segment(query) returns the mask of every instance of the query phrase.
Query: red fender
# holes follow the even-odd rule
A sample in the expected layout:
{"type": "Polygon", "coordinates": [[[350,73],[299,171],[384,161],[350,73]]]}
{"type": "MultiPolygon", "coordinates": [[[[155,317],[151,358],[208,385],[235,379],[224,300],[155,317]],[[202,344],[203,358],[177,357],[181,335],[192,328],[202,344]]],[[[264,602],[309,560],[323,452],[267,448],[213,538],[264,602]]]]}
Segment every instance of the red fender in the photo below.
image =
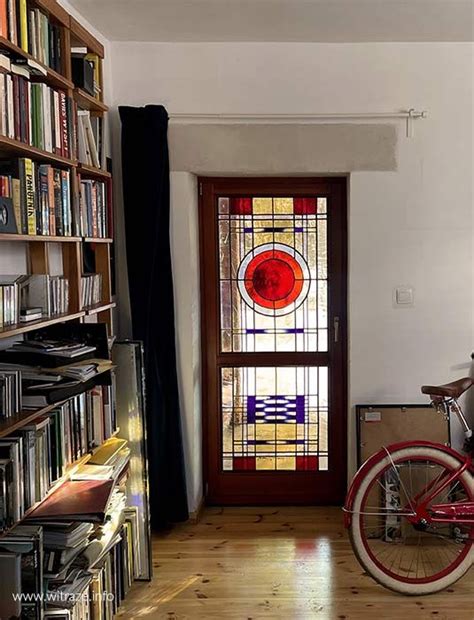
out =
{"type": "MultiPolygon", "coordinates": [[[[428,441],[414,441],[410,442],[402,442],[388,446],[371,456],[360,468],[353,479],[347,495],[344,507],[344,527],[349,528],[351,524],[352,514],[356,492],[362,481],[372,467],[386,457],[387,451],[391,454],[402,449],[409,447],[420,447],[435,448],[444,452],[454,457],[461,463],[465,462],[465,459],[470,457],[465,457],[452,448],[444,445],[428,441]]],[[[472,461],[469,470],[474,473],[474,465],[472,461]]]]}

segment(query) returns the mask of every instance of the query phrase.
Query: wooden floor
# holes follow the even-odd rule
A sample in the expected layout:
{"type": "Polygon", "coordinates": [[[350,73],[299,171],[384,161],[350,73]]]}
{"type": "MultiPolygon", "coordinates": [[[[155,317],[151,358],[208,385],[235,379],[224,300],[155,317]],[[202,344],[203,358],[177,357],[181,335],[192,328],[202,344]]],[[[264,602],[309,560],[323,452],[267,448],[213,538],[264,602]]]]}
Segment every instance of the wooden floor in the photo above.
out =
{"type": "Polygon", "coordinates": [[[448,620],[474,620],[474,567],[462,581],[447,591],[427,597],[406,598],[383,589],[365,575],[355,559],[342,524],[341,510],[334,508],[212,508],[206,509],[199,523],[178,526],[168,533],[154,538],[154,577],[152,582],[134,586],[120,614],[124,618],[181,620],[186,619],[252,620],[261,619],[341,620],[345,619],[448,620]]]}

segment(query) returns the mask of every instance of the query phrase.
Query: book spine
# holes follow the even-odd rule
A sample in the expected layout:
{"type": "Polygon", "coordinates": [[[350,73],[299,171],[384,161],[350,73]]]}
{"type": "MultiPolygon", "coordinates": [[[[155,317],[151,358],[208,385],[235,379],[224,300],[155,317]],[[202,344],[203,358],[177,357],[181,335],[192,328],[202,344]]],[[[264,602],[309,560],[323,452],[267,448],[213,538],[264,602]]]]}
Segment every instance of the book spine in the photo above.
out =
{"type": "Polygon", "coordinates": [[[62,199],[61,176],[61,172],[54,168],[54,208],[56,224],[56,234],[60,236],[64,236],[64,231],[62,209],[62,199]]]}
{"type": "Polygon", "coordinates": [[[65,91],[59,91],[60,105],[61,132],[62,156],[69,158],[69,147],[68,132],[67,109],[67,99],[65,91]]]}
{"type": "Polygon", "coordinates": [[[33,166],[33,162],[29,158],[24,158],[25,170],[26,203],[26,207],[28,227],[27,233],[32,235],[36,234],[36,225],[35,202],[35,183],[33,166]]]}
{"type": "Polygon", "coordinates": [[[8,15],[7,0],[0,0],[0,36],[5,37],[3,38],[8,38],[8,15]]]}
{"type": "Polygon", "coordinates": [[[48,190],[49,219],[50,236],[56,236],[56,227],[55,206],[54,183],[54,170],[52,166],[48,166],[47,182],[48,190]]]}
{"type": "Polygon", "coordinates": [[[20,46],[24,51],[28,52],[29,48],[28,41],[27,4],[26,0],[19,0],[19,4],[18,7],[19,11],[20,31],[20,46]]]}
{"type": "Polygon", "coordinates": [[[12,182],[12,198],[15,217],[18,232],[21,233],[23,229],[22,215],[21,204],[21,197],[20,180],[13,177],[12,182]]]}
{"type": "Polygon", "coordinates": [[[70,225],[70,219],[69,196],[69,180],[67,171],[61,170],[61,187],[62,209],[63,216],[64,236],[71,236],[70,225]]]}
{"type": "Polygon", "coordinates": [[[13,115],[13,122],[14,130],[13,137],[17,140],[21,140],[20,115],[20,105],[19,82],[19,78],[16,74],[12,75],[13,101],[14,110],[13,115]]]}
{"type": "Polygon", "coordinates": [[[9,39],[16,45],[18,45],[17,27],[16,6],[16,0],[9,0],[8,5],[9,32],[9,39]]]}

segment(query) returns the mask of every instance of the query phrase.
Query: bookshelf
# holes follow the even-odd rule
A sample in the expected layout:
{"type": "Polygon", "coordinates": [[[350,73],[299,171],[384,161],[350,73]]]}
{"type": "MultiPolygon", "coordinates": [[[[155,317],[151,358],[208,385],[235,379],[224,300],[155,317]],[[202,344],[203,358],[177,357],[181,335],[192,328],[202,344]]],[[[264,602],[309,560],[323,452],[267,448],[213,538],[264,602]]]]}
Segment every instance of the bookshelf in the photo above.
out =
{"type": "MultiPolygon", "coordinates": [[[[108,340],[114,335],[113,312],[116,305],[112,297],[111,253],[113,241],[112,174],[106,169],[105,144],[105,121],[108,107],[104,101],[103,72],[104,47],[55,0],[27,0],[26,5],[32,20],[26,36],[21,28],[21,20],[15,24],[18,31],[14,36],[12,22],[8,21],[6,31],[0,14],[0,51],[11,65],[11,69],[0,69],[0,97],[7,97],[8,75],[17,89],[18,99],[10,120],[10,110],[5,102],[7,121],[0,120],[0,162],[32,160],[35,177],[34,194],[34,227],[30,225],[27,190],[15,199],[13,183],[23,170],[18,166],[11,172],[0,169],[0,198],[11,201],[17,232],[4,232],[0,226],[0,245],[15,243],[15,251],[24,251],[28,275],[57,277],[58,259],[62,264],[62,277],[68,281],[68,310],[60,314],[43,314],[41,319],[23,323],[17,307],[17,322],[5,321],[4,299],[0,297],[0,349],[10,345],[8,340],[61,323],[68,325],[95,322],[106,324],[108,340]],[[84,304],[84,291],[88,281],[86,271],[98,276],[98,303],[84,304]],[[40,181],[51,173],[47,179],[66,178],[68,183],[60,186],[60,202],[56,203],[56,185],[50,184],[46,193],[40,181]],[[86,57],[92,69],[78,75],[77,68],[86,57]],[[51,108],[32,94],[47,91],[51,108]],[[46,22],[49,44],[42,47],[44,40],[39,33],[46,22]],[[42,137],[34,128],[36,123],[44,127],[42,137]],[[81,146],[81,137],[87,142],[86,157],[81,146]],[[94,142],[97,150],[89,153],[94,142]],[[18,67],[28,72],[22,74],[18,67]]],[[[81,442],[81,450],[87,452],[78,458],[61,461],[63,475],[57,479],[49,471],[49,479],[54,481],[37,502],[16,506],[21,517],[0,533],[0,545],[13,529],[71,479],[71,474],[86,464],[118,431],[114,416],[113,361],[100,363],[93,381],[85,381],[81,394],[53,404],[0,417],[0,440],[10,441],[36,424],[40,426],[46,418],[56,416],[56,425],[63,414],[62,407],[73,407],[71,399],[84,397],[87,409],[84,416],[93,415],[93,422],[86,421],[87,442],[81,442]],[[96,388],[102,392],[102,434],[97,435],[96,411],[92,391],[96,388]],[[95,442],[89,443],[90,429],[95,442]],[[91,444],[99,447],[87,449],[91,444]]],[[[71,426],[58,426],[66,433],[77,434],[81,424],[70,422],[71,426]]],[[[28,185],[26,174],[17,181],[20,188],[28,185]]],[[[51,450],[51,444],[41,444],[41,449],[51,450]]]]}
{"type": "MultiPolygon", "coordinates": [[[[68,157],[56,149],[47,150],[10,136],[0,134],[0,160],[16,158],[29,158],[39,165],[47,164],[69,172],[70,183],[71,216],[78,221],[82,216],[81,203],[84,186],[92,187],[96,183],[104,183],[104,197],[111,192],[111,174],[105,168],[105,157],[101,167],[79,160],[78,113],[86,111],[95,119],[99,119],[103,133],[108,106],[104,102],[103,76],[102,65],[104,54],[104,46],[55,0],[28,0],[28,8],[41,10],[59,34],[59,60],[54,68],[37,54],[33,55],[21,39],[21,32],[17,32],[15,41],[0,35],[0,53],[6,53],[11,61],[34,62],[42,68],[44,75],[30,74],[31,83],[40,82],[65,92],[68,98],[75,102],[72,110],[74,118],[69,120],[75,127],[76,148],[70,148],[68,157]],[[93,55],[94,79],[94,90],[82,83],[75,84],[73,78],[73,51],[83,47],[88,55],[93,55]]],[[[24,234],[24,230],[19,230],[18,234],[0,232],[0,242],[21,242],[25,244],[30,274],[49,274],[49,256],[54,244],[61,244],[64,275],[69,281],[69,311],[61,316],[47,317],[30,324],[11,324],[0,327],[0,339],[15,336],[62,321],[85,321],[86,317],[97,316],[108,324],[110,335],[113,331],[112,314],[115,305],[111,297],[111,285],[110,260],[113,237],[112,207],[108,197],[109,204],[103,206],[104,212],[108,213],[107,230],[98,236],[95,230],[80,230],[80,221],[73,222],[75,229],[69,236],[57,235],[24,234]],[[102,284],[100,303],[90,307],[81,307],[81,280],[86,243],[88,253],[92,252],[95,259],[95,273],[101,274],[102,284]]],[[[29,46],[31,46],[31,31],[29,31],[29,46]]]]}

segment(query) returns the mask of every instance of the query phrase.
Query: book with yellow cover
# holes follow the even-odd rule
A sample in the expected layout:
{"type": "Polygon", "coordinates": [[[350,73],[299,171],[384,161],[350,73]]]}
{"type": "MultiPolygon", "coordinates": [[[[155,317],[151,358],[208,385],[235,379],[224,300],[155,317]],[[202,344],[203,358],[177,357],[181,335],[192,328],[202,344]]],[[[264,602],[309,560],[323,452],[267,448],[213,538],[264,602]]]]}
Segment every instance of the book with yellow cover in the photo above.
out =
{"type": "Polygon", "coordinates": [[[94,453],[88,462],[89,464],[102,465],[106,465],[115,457],[117,453],[127,445],[127,441],[116,437],[112,437],[104,442],[102,446],[94,453]]]}
{"type": "Polygon", "coordinates": [[[19,8],[20,37],[21,48],[26,52],[29,52],[28,37],[28,31],[27,8],[27,4],[26,0],[19,0],[18,8],[19,8]]]}

